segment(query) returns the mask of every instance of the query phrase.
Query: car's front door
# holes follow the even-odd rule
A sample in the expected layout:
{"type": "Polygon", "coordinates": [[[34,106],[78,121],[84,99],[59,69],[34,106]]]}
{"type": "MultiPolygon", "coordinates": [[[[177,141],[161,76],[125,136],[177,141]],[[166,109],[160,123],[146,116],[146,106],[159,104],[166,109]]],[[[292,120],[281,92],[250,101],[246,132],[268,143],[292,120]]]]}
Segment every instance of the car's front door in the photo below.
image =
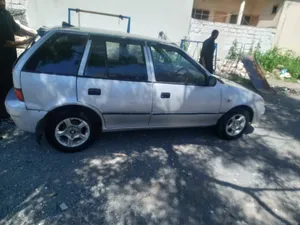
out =
{"type": "Polygon", "coordinates": [[[124,39],[120,39],[97,36],[91,36],[91,46],[85,69],[82,75],[78,77],[77,82],[78,101],[94,106],[102,113],[105,121],[105,127],[108,129],[144,128],[148,126],[149,122],[152,105],[152,83],[148,82],[146,63],[144,55],[144,47],[142,42],[124,39]]]}
{"type": "Polygon", "coordinates": [[[160,127],[203,126],[215,124],[219,116],[219,112],[221,101],[221,92],[218,84],[213,87],[206,85],[206,76],[200,66],[192,60],[189,56],[179,49],[171,46],[161,45],[154,45],[150,45],[150,49],[155,73],[155,81],[153,85],[153,109],[150,122],[150,126],[155,127],[160,127]]]}

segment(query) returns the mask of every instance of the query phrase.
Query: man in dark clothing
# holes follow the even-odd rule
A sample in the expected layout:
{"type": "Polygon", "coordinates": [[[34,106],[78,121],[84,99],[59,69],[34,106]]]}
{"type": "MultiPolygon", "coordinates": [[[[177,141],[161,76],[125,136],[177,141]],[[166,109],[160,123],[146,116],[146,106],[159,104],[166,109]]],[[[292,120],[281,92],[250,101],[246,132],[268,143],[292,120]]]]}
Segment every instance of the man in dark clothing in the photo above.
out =
{"type": "Polygon", "coordinates": [[[29,36],[33,36],[35,34],[22,28],[15,22],[11,15],[6,9],[5,0],[0,0],[0,119],[8,118],[9,117],[6,111],[4,104],[5,98],[9,90],[13,87],[12,72],[13,65],[17,57],[16,46],[24,44],[29,43],[30,39],[23,41],[15,41],[14,34],[18,33],[29,36]]]}
{"type": "Polygon", "coordinates": [[[212,73],[214,72],[213,65],[213,60],[215,48],[215,41],[218,37],[219,35],[219,31],[217,30],[213,30],[211,37],[204,41],[203,46],[201,51],[200,62],[210,73],[212,73]]]}

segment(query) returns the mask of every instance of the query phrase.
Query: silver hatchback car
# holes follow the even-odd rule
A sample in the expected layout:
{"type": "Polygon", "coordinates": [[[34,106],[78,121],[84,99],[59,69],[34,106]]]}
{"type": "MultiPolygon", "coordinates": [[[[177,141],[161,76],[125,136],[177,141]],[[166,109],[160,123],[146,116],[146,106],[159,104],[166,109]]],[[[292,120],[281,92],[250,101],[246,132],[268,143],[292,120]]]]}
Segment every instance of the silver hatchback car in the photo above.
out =
{"type": "Polygon", "coordinates": [[[183,51],[175,45],[161,40],[148,38],[121,33],[79,28],[56,28],[50,30],[27,50],[18,60],[13,70],[14,90],[10,91],[6,99],[6,107],[11,117],[19,128],[26,131],[36,133],[39,138],[44,132],[49,142],[59,150],[70,152],[82,150],[88,147],[94,139],[97,131],[113,131],[142,129],[216,126],[219,133],[224,139],[236,139],[242,136],[248,123],[257,123],[265,110],[263,98],[248,90],[232,84],[225,83],[211,75],[199,64],[183,51]]]}

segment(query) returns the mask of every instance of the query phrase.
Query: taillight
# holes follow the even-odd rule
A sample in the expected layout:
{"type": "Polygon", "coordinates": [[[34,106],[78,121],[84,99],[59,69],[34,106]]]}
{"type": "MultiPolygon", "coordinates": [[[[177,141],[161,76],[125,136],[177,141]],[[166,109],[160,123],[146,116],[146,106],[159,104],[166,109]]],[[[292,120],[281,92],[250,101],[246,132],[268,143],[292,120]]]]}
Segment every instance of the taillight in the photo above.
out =
{"type": "Polygon", "coordinates": [[[24,99],[23,94],[21,89],[19,89],[15,88],[14,92],[15,90],[15,94],[18,100],[24,102],[24,99]]]}

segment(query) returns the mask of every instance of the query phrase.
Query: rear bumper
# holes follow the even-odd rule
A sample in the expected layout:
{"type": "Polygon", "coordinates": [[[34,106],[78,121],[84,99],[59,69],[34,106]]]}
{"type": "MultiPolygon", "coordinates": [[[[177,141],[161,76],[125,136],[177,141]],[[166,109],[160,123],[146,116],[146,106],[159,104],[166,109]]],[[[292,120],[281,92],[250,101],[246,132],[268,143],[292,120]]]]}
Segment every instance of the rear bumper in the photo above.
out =
{"type": "Polygon", "coordinates": [[[43,119],[47,112],[45,111],[30,110],[26,109],[25,103],[18,100],[17,99],[14,93],[13,89],[11,89],[8,94],[5,101],[6,110],[10,115],[12,119],[18,127],[22,130],[33,133],[37,130],[36,129],[37,125],[41,119],[43,119]]]}

